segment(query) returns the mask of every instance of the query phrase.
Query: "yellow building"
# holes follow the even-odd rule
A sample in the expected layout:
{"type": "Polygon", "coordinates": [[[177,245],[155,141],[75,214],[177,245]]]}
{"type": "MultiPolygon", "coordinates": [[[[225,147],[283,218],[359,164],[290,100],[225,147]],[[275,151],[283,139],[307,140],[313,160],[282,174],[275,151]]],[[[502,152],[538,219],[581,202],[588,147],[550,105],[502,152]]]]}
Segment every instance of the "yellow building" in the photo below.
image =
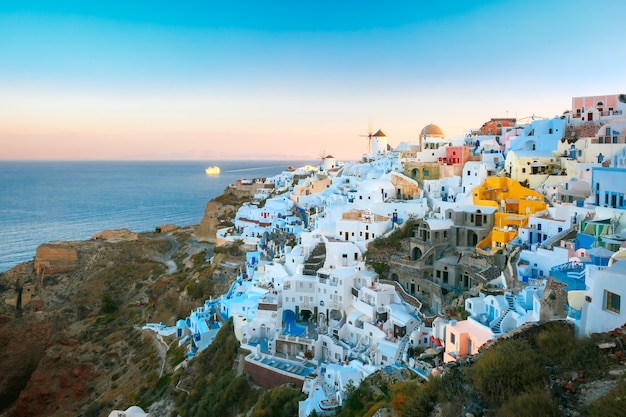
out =
{"type": "Polygon", "coordinates": [[[493,207],[497,209],[494,220],[494,228],[488,236],[477,244],[476,248],[479,253],[490,255],[494,253],[516,237],[519,229],[527,224],[529,216],[547,209],[547,205],[544,201],[543,196],[537,192],[522,186],[519,182],[509,178],[492,176],[487,178],[485,182],[474,190],[473,201],[475,205],[493,207]]]}

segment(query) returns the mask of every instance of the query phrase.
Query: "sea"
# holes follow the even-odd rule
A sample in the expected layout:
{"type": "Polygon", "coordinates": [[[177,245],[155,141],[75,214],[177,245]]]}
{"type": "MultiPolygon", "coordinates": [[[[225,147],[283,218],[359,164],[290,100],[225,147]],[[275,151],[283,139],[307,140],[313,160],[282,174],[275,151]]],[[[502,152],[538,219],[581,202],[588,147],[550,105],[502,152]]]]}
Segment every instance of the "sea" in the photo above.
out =
{"type": "Polygon", "coordinates": [[[297,167],[314,163],[311,161],[252,160],[230,161],[87,161],[0,161],[0,274],[18,264],[33,259],[38,245],[53,241],[89,240],[93,233],[108,229],[128,228],[135,232],[155,231],[155,226],[167,224],[186,226],[198,224],[203,216],[206,203],[222,193],[228,185],[242,178],[251,179],[276,175],[291,166],[297,167]],[[205,175],[205,167],[218,165],[222,172],[218,175],[205,175]]]}

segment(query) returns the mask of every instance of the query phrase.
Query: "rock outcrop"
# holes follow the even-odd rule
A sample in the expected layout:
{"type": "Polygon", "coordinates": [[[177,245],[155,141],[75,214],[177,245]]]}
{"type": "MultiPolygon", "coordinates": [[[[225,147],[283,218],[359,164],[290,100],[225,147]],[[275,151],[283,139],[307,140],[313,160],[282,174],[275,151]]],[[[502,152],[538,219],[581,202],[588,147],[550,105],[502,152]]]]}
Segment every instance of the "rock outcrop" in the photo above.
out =
{"type": "Polygon", "coordinates": [[[71,272],[77,269],[78,255],[76,247],[71,242],[54,242],[41,245],[37,248],[34,261],[34,268],[38,277],[46,275],[71,272]]]}
{"type": "Polygon", "coordinates": [[[216,243],[216,233],[221,219],[226,218],[234,212],[235,210],[234,206],[228,205],[213,201],[209,201],[206,205],[205,211],[199,225],[195,227],[194,231],[196,238],[200,241],[205,241],[211,243],[216,243]]]}
{"type": "Polygon", "coordinates": [[[134,241],[138,239],[138,234],[133,232],[126,228],[121,229],[113,230],[105,230],[101,232],[95,233],[91,236],[91,240],[103,240],[111,242],[134,241]]]}

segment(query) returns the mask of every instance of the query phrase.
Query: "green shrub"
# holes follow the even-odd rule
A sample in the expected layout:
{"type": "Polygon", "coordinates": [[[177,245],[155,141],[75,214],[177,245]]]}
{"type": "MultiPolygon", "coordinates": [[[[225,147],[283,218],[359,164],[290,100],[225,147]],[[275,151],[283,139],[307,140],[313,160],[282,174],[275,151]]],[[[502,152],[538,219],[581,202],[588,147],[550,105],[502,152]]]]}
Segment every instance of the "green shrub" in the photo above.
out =
{"type": "Polygon", "coordinates": [[[578,339],[574,336],[573,328],[569,325],[565,325],[562,323],[553,322],[555,323],[547,323],[539,333],[535,336],[535,342],[540,354],[549,359],[553,364],[558,365],[563,371],[583,371],[587,378],[595,379],[603,375],[608,365],[605,357],[599,354],[599,350],[594,340],[590,338],[578,339]]]}
{"type": "Polygon", "coordinates": [[[539,389],[535,389],[531,391],[509,399],[501,408],[500,416],[505,417],[560,417],[563,415],[558,405],[551,396],[549,392],[539,389]]]}
{"type": "Polygon", "coordinates": [[[111,314],[115,313],[118,309],[119,306],[117,301],[109,294],[103,294],[101,300],[101,313],[104,314],[111,314]]]}
{"type": "Polygon", "coordinates": [[[413,384],[414,389],[407,393],[405,386],[404,400],[401,404],[396,397],[395,401],[392,400],[392,405],[395,404],[395,410],[400,417],[428,417],[434,409],[441,393],[438,388],[438,380],[432,379],[426,383],[417,385],[413,384]]]}
{"type": "Polygon", "coordinates": [[[287,417],[291,416],[298,417],[299,402],[305,399],[306,395],[299,389],[292,385],[284,385],[272,389],[264,393],[259,399],[253,411],[252,417],[266,417],[283,416],[287,417]]]}
{"type": "Polygon", "coordinates": [[[548,323],[539,331],[535,337],[535,343],[539,351],[539,353],[554,361],[559,361],[573,352],[576,348],[576,342],[574,337],[572,328],[568,326],[567,327],[559,323],[548,323]]]}
{"type": "Polygon", "coordinates": [[[480,358],[474,365],[471,371],[472,380],[479,393],[492,405],[499,405],[511,397],[538,387],[543,387],[548,379],[548,375],[539,355],[532,349],[528,342],[521,340],[506,340],[484,352],[480,358]]]}

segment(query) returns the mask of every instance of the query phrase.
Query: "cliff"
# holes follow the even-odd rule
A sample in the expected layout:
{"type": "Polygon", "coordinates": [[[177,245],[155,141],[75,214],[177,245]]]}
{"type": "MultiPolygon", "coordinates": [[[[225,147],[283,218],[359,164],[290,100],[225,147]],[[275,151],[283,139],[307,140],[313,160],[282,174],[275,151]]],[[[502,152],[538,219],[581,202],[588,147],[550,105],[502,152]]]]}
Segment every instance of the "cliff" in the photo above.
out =
{"type": "Polygon", "coordinates": [[[216,243],[216,233],[221,224],[224,228],[231,224],[227,223],[233,217],[238,207],[232,204],[215,201],[211,201],[206,204],[205,212],[198,226],[196,226],[194,231],[196,236],[199,241],[204,241],[212,243],[216,243]]]}
{"type": "MultiPolygon", "coordinates": [[[[160,322],[173,324],[207,299],[225,292],[231,278],[222,267],[207,263],[213,246],[196,243],[190,230],[178,230],[167,235],[147,233],[128,241],[95,240],[44,244],[37,249],[35,261],[22,264],[0,275],[0,382],[0,416],[89,416],[108,415],[109,410],[126,408],[135,404],[158,415],[168,415],[174,406],[175,388],[169,381],[174,368],[185,356],[184,350],[172,343],[165,347],[148,332],[139,330],[142,324],[160,322]],[[17,319],[15,296],[17,287],[29,288],[30,303],[23,305],[22,317],[17,319]],[[37,274],[46,276],[36,286],[37,274]],[[167,272],[172,262],[175,266],[174,271],[167,272]],[[213,280],[213,271],[220,271],[213,280]],[[36,299],[36,308],[31,306],[36,299]]],[[[236,262],[236,258],[224,254],[225,260],[236,262]]]]}
{"type": "Polygon", "coordinates": [[[72,243],[64,242],[57,242],[40,245],[37,249],[34,260],[34,265],[37,276],[41,276],[44,274],[49,274],[64,273],[74,271],[77,267],[77,249],[72,243]]]}

